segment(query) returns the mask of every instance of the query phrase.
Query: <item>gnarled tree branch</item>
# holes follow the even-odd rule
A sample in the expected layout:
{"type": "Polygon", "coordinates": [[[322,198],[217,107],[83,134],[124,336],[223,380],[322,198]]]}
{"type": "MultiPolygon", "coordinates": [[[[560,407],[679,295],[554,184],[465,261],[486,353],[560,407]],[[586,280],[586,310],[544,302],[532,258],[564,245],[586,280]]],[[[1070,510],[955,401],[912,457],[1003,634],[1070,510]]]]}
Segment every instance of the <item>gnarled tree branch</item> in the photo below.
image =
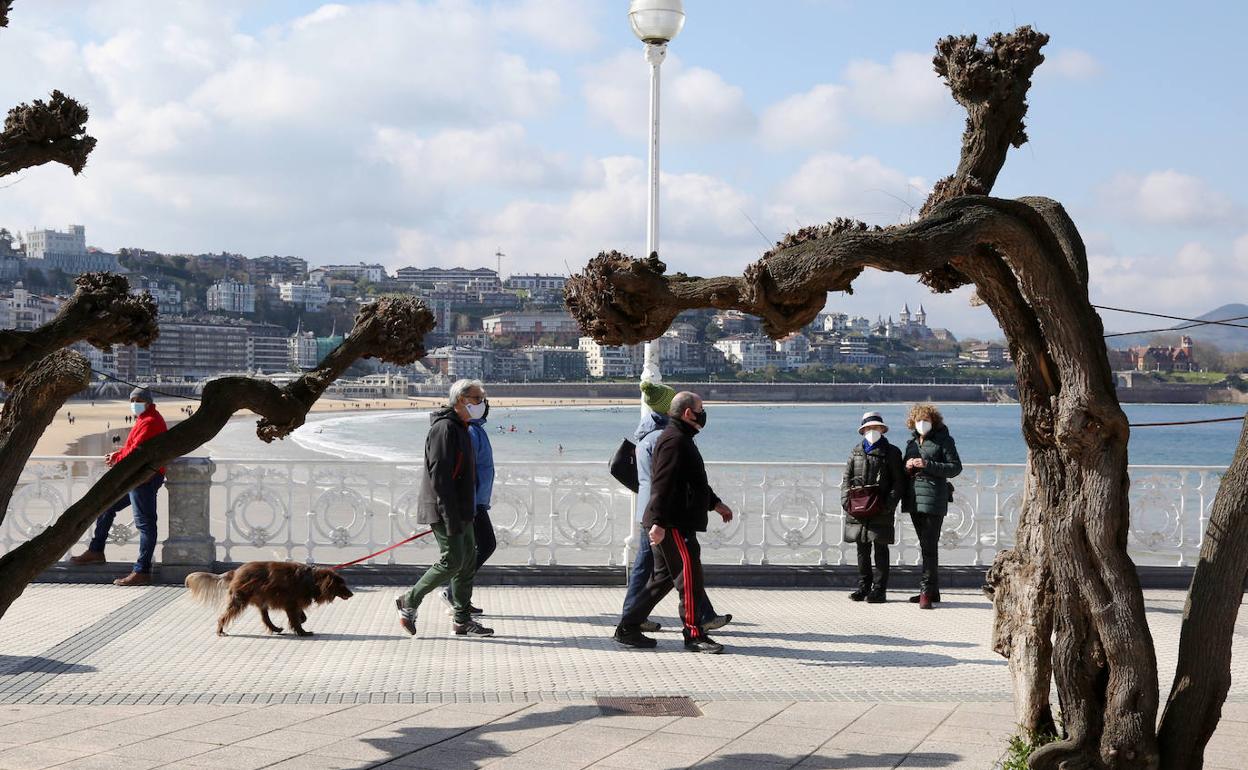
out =
{"type": "Polygon", "coordinates": [[[58,90],[54,90],[49,101],[36,100],[29,104],[24,103],[10,109],[0,136],[0,178],[28,168],[52,162],[60,163],[71,169],[75,175],[81,173],[97,140],[86,134],[87,108],[58,90]]]}

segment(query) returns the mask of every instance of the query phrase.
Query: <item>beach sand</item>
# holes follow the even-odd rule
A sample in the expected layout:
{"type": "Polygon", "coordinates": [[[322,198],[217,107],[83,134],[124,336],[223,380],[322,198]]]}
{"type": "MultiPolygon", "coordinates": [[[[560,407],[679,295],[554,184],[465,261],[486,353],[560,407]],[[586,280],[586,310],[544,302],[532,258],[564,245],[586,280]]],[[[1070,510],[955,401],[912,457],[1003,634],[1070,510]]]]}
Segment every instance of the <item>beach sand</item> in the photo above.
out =
{"type": "MultiPolygon", "coordinates": [[[[72,454],[96,454],[74,445],[88,437],[105,435],[103,443],[96,441],[89,442],[96,446],[111,446],[114,435],[123,444],[130,428],[125,419],[130,413],[129,401],[72,401],[61,409],[36,446],[33,456],[56,456],[72,454]],[[67,419],[73,414],[73,425],[67,419]]],[[[312,413],[341,413],[429,408],[444,405],[445,398],[419,397],[400,399],[347,399],[323,397],[313,406],[312,413]]],[[[581,398],[544,398],[500,397],[491,399],[491,403],[499,407],[613,405],[636,404],[637,399],[581,398]]],[[[188,416],[181,411],[184,406],[194,406],[194,402],[181,399],[161,399],[156,405],[170,427],[188,416]]],[[[252,413],[245,411],[236,415],[234,419],[256,419],[252,413]]]]}

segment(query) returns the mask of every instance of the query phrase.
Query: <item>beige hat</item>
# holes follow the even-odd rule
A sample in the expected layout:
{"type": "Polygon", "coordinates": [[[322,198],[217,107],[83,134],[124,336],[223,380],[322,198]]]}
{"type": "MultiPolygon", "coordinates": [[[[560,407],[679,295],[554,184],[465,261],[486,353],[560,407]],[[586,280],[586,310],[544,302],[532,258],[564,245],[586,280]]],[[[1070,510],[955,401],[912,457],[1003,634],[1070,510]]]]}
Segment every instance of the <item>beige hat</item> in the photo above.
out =
{"type": "Polygon", "coordinates": [[[884,433],[888,433],[888,427],[884,422],[880,413],[872,411],[864,413],[859,430],[860,435],[869,428],[878,427],[884,433]]]}

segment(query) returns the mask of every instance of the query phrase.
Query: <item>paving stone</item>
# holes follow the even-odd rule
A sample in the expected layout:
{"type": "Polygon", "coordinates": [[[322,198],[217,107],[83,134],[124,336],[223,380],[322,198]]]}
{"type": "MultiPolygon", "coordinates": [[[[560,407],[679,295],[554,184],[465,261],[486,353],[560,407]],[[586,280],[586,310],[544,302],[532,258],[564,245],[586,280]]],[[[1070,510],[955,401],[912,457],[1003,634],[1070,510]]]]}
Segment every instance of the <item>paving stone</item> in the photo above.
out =
{"type": "Polygon", "coordinates": [[[72,732],[78,728],[71,726],[62,726],[53,722],[35,721],[11,723],[0,727],[0,743],[20,745],[42,741],[72,732]]]}
{"type": "Polygon", "coordinates": [[[67,749],[40,746],[34,745],[18,746],[0,751],[0,770],[40,770],[83,757],[85,752],[75,751],[67,749]]]}
{"type": "Polygon", "coordinates": [[[33,745],[67,749],[87,753],[96,753],[106,751],[143,740],[142,736],[117,732],[105,729],[91,728],[61,735],[41,741],[33,745]]]}
{"type": "Polygon", "coordinates": [[[158,760],[143,759],[135,757],[122,757],[106,754],[95,754],[78,759],[56,766],[57,770],[150,770],[165,764],[158,760]]]}
{"type": "Polygon", "coordinates": [[[302,754],[296,749],[280,752],[236,746],[224,746],[211,751],[176,761],[179,767],[216,768],[220,770],[257,770],[302,754]]]}
{"type": "Polygon", "coordinates": [[[735,739],[750,730],[755,729],[755,725],[749,722],[716,719],[704,717],[682,717],[660,728],[660,732],[667,732],[688,735],[700,735],[735,739]]]}
{"type": "MultiPolygon", "coordinates": [[[[842,752],[811,756],[794,766],[796,770],[860,770],[890,770],[899,766],[906,758],[906,754],[894,754],[874,752],[860,752],[848,750],[842,752]]],[[[989,770],[990,766],[979,766],[974,770],[989,770]]]]}
{"type": "Polygon", "coordinates": [[[180,741],[157,737],[147,739],[111,750],[104,753],[125,757],[137,757],[143,759],[160,760],[165,763],[177,762],[195,755],[214,750],[219,747],[213,744],[184,741],[180,741]]]}
{"type": "Polygon", "coordinates": [[[204,723],[165,734],[163,737],[175,740],[185,740],[222,745],[228,745],[240,742],[273,731],[268,725],[258,724],[229,723],[219,720],[204,723]]]}

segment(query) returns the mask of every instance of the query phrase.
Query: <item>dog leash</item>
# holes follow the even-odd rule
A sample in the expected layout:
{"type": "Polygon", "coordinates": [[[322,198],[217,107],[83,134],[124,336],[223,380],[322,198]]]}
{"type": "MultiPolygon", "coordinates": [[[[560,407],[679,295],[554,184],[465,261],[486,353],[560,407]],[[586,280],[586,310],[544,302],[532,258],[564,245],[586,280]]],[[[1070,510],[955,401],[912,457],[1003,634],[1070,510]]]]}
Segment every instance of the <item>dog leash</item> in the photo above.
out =
{"type": "Polygon", "coordinates": [[[329,568],[332,570],[338,570],[345,567],[351,566],[375,557],[397,548],[409,542],[430,534],[434,530],[430,529],[420,533],[416,534],[374,553],[365,556],[355,560],[339,564],[329,568]]]}

